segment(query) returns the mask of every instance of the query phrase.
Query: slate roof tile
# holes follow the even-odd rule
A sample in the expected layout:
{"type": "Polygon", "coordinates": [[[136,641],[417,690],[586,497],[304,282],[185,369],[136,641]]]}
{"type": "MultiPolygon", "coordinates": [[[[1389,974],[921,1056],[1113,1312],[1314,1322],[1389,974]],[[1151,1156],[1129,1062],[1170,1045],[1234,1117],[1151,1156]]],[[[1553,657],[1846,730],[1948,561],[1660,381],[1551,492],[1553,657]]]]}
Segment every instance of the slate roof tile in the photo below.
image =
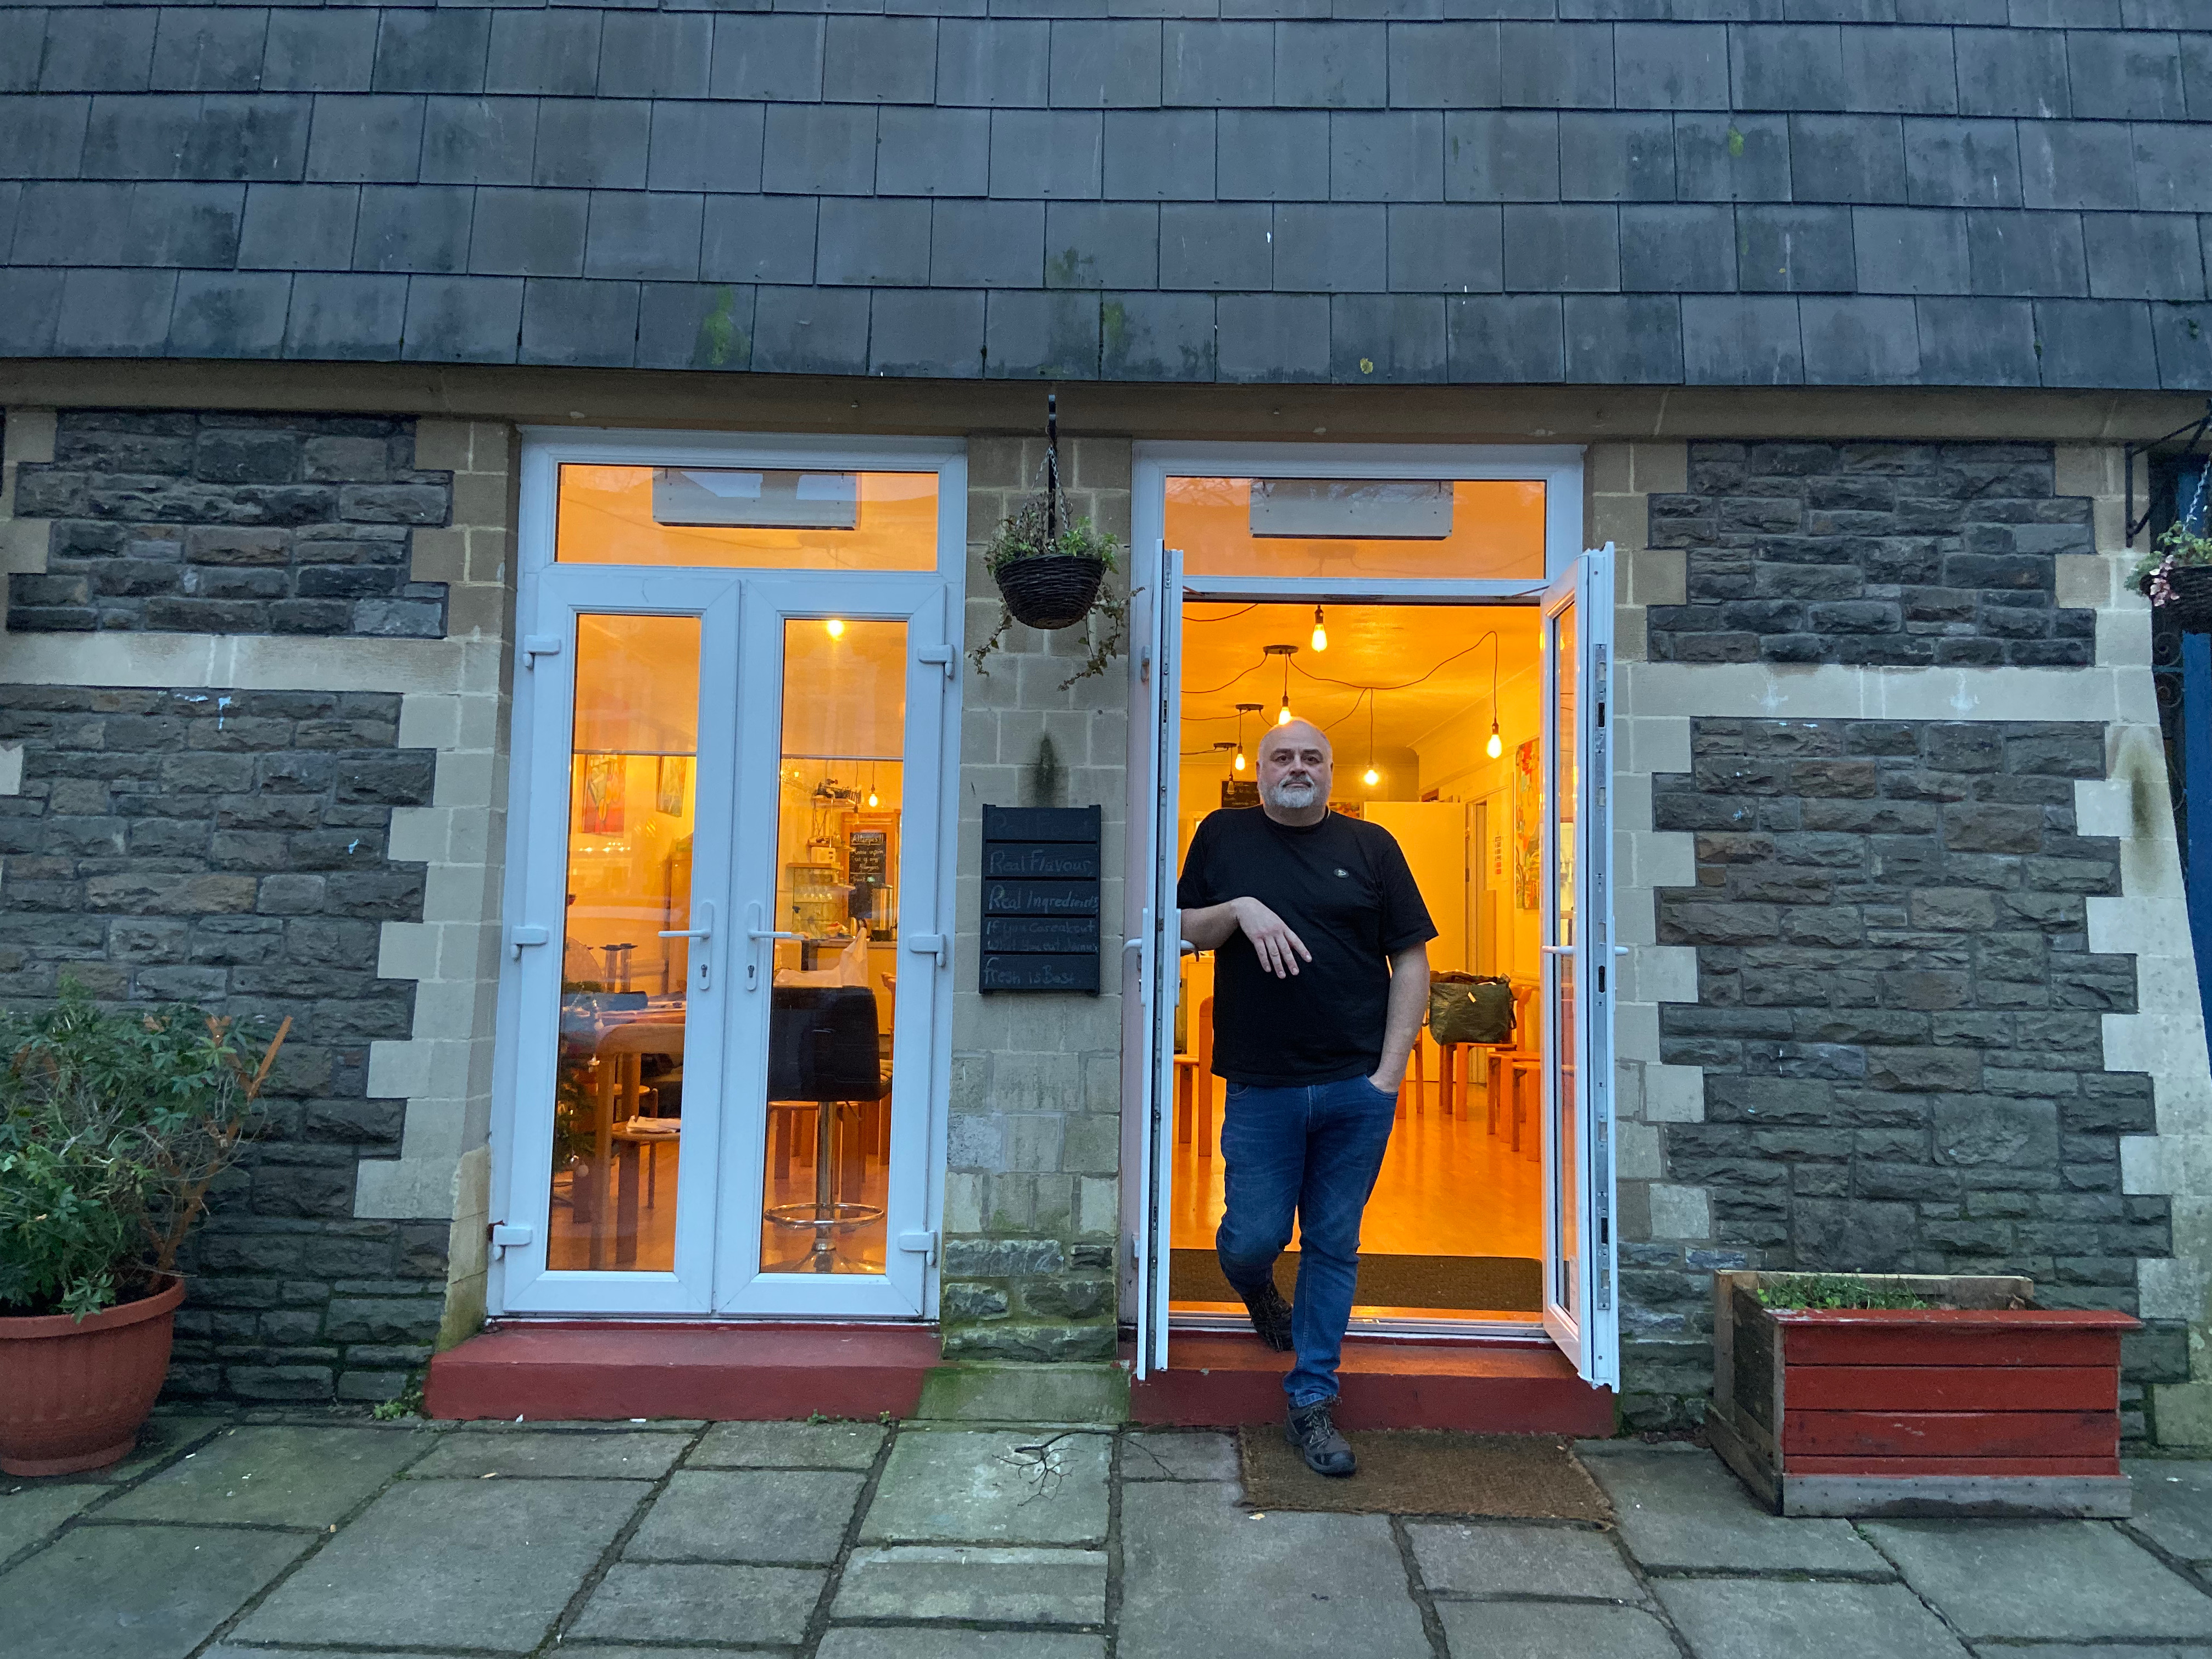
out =
{"type": "Polygon", "coordinates": [[[2072,112],[2075,117],[2152,120],[2181,119],[2187,114],[2178,41],[2165,33],[2069,29],[2065,37],[2072,112]]]}
{"type": "Polygon", "coordinates": [[[1680,304],[1685,381],[1692,385],[1802,385],[1804,370],[1796,300],[1788,295],[1683,295],[1680,304]]]}
{"type": "Polygon", "coordinates": [[[187,270],[179,276],[167,331],[167,353],[174,357],[218,359],[276,358],[282,354],[293,280],[289,273],[187,270]]]}
{"type": "Polygon", "coordinates": [[[1735,208],[1738,287],[1747,292],[1850,292],[1856,278],[1850,210],[1844,207],[1745,204],[1735,208]]]}
{"type": "MultiPolygon", "coordinates": [[[[314,99],[314,118],[305,162],[305,178],[316,182],[411,182],[417,177],[422,148],[423,100],[420,96],[380,95],[340,97],[319,95],[314,99]]],[[[283,172],[264,176],[284,177],[283,172]]]]}
{"type": "Polygon", "coordinates": [[[768,372],[849,374],[865,373],[868,366],[870,292],[864,289],[763,287],[757,291],[752,356],[752,368],[768,372]]]}
{"type": "Polygon", "coordinates": [[[537,137],[538,101],[526,97],[431,97],[425,99],[422,155],[418,176],[422,184],[522,185],[531,182],[537,137]]]}
{"type": "Polygon", "coordinates": [[[1133,19],[1117,21],[1066,20],[1050,24],[1048,101],[1059,108],[1156,109],[1163,103],[1163,39],[1160,21],[1133,19]]]}
{"type": "Polygon", "coordinates": [[[1563,200],[1634,202],[1672,202],[1677,194],[1673,117],[1662,112],[1642,113],[1569,112],[1559,116],[1559,195],[1563,200]]]}
{"type": "Polygon", "coordinates": [[[699,276],[702,234],[703,197],[692,192],[599,191],[592,192],[586,234],[584,270],[586,276],[689,283],[699,276]]]}
{"type": "Polygon", "coordinates": [[[1971,291],[1966,213],[1960,210],[1863,207],[1852,210],[1856,289],[1863,294],[1963,295],[1971,291]]]}
{"type": "Polygon", "coordinates": [[[1570,294],[1564,300],[1563,321],[1566,357],[1566,380],[1598,384],[1680,384],[1685,377],[1679,301],[1675,295],[1606,295],[1570,294]]]}
{"type": "Polygon", "coordinates": [[[1047,288],[1097,289],[1152,289],[1158,281],[1159,209],[1152,204],[1058,202],[1046,204],[1043,280],[1047,288]]]}
{"type": "Polygon", "coordinates": [[[294,276],[281,354],[289,359],[394,361],[401,355],[410,279],[404,276],[319,271],[301,273],[294,276]]]}
{"type": "Polygon", "coordinates": [[[2046,386],[2104,387],[2145,386],[2156,384],[2157,360],[2148,304],[2104,304],[2093,301],[2041,300],[2033,302],[2042,382],[2046,386]]]}
{"type": "Polygon", "coordinates": [[[1903,204],[1907,198],[1902,125],[1898,117],[1881,115],[1807,115],[1790,117],[1792,195],[1797,201],[1846,204],[1903,204]]]}
{"type": "Polygon", "coordinates": [[[1729,106],[1730,63],[1728,30],[1718,25],[1621,22],[1614,30],[1615,99],[1623,108],[1660,110],[1726,110],[1729,106]]]}
{"type": "Polygon", "coordinates": [[[1961,114],[2039,118],[2065,118],[2072,114],[2064,34],[2054,32],[2022,29],[1963,29],[1954,34],[1961,114]]]}
{"type": "Polygon", "coordinates": [[[1104,294],[1101,299],[1101,365],[1103,376],[1118,380],[1210,382],[1217,377],[1217,350],[1214,297],[1209,295],[1130,291],[1104,294]]]}
{"type": "Polygon", "coordinates": [[[1838,27],[1832,24],[1749,24],[1729,30],[1733,86],[1736,106],[1747,111],[1836,111],[1844,108],[1847,94],[1838,27]]]}
{"type": "Polygon", "coordinates": [[[1329,197],[1330,118],[1327,112],[1224,110],[1217,117],[1217,184],[1221,199],[1249,201],[1322,200],[1329,197]]]}
{"type": "Polygon", "coordinates": [[[2179,301],[2200,300],[2207,296],[2203,250],[2196,221],[2185,216],[2132,213],[2085,214],[2082,221],[2091,296],[2100,298],[2179,301]]]}
{"type": "Polygon", "coordinates": [[[410,278],[401,356],[404,360],[466,362],[514,362],[517,356],[525,283],[520,277],[416,276],[410,278]]]}
{"type": "Polygon", "coordinates": [[[1263,294],[1221,294],[1216,302],[1218,377],[1223,380],[1277,383],[1325,381],[1330,378],[1329,301],[1326,296],[1263,294]]]}
{"type": "Polygon", "coordinates": [[[1283,106],[1340,109],[1382,108],[1389,104],[1388,25],[1378,22],[1328,22],[1284,21],[1275,27],[1273,83],[1275,101],[1283,106]]]}
{"type": "Polygon", "coordinates": [[[928,281],[935,288],[1037,289],[1044,283],[1046,204],[997,200],[948,200],[936,203],[932,210],[928,236],[928,281]]]}
{"type": "MultiPolygon", "coordinates": [[[[185,152],[193,145],[202,100],[199,94],[104,94],[90,98],[88,118],[78,99],[23,99],[23,144],[7,152],[20,158],[23,177],[49,174],[95,178],[176,178],[182,170],[185,152]]],[[[9,112],[0,108],[0,138],[7,136],[9,112]]]]}
{"type": "Polygon", "coordinates": [[[1103,124],[1099,112],[996,110],[991,115],[990,192],[995,196],[1041,199],[1096,198],[1100,195],[1103,163],[1103,124]]]}
{"type": "Polygon", "coordinates": [[[28,91],[37,87],[43,53],[47,13],[42,8],[16,7],[0,9],[0,94],[28,91]]]}
{"type": "Polygon", "coordinates": [[[2138,124],[2132,131],[2138,205],[2145,210],[2172,212],[2212,212],[2212,122],[2138,124]]]}
{"type": "Polygon", "coordinates": [[[939,105],[988,107],[1042,107],[1047,101],[1049,59],[1049,23],[1041,21],[967,20],[946,17],[939,23],[936,96],[939,105]]]}
{"type": "Polygon", "coordinates": [[[1240,289],[1265,289],[1273,284],[1273,209],[1264,204],[1169,204],[1162,206],[1160,227],[1160,283],[1163,289],[1221,292],[1240,289]]]}
{"type": "Polygon", "coordinates": [[[1677,192],[1683,199],[1699,201],[1789,201],[1792,191],[1788,119],[1785,116],[1753,114],[1714,115],[1680,113],[1674,119],[1677,192]]]}
{"type": "Polygon", "coordinates": [[[355,246],[360,187],[349,185],[304,185],[258,182],[246,187],[238,263],[246,268],[336,271],[349,268],[355,246]]]}
{"type": "Polygon", "coordinates": [[[742,371],[750,368],[754,292],[749,285],[720,283],[645,283],[641,284],[635,363],[638,368],[742,371]]]}
{"type": "Polygon", "coordinates": [[[1972,292],[1978,295],[2063,297],[2083,296],[2088,293],[2086,254],[2080,215],[2052,212],[1992,211],[1967,214],[1972,292]]]}
{"type": "Polygon", "coordinates": [[[120,263],[133,265],[191,267],[228,270],[238,264],[245,185],[149,181],[131,186],[129,223],[120,263]]]}
{"type": "Polygon", "coordinates": [[[1497,204],[1398,204],[1388,209],[1389,283],[1395,292],[1452,294],[1500,291],[1502,285],[1502,210],[1497,204]]]}
{"type": "Polygon", "coordinates": [[[590,96],[597,88],[604,15],[597,10],[499,10],[493,13],[484,90],[500,94],[590,96]]]}
{"type": "Polygon", "coordinates": [[[2023,122],[2019,126],[2023,204],[2029,208],[2120,209],[2136,206],[2132,137],[2128,126],[2106,121],[2023,122]]]}
{"type": "Polygon", "coordinates": [[[2033,306],[2025,300],[1954,297],[1925,297],[1916,301],[1917,332],[1923,382],[1933,385],[2033,386],[2040,383],[2040,367],[2037,355],[2033,306]]]}
{"type": "Polygon", "coordinates": [[[577,276],[582,272],[591,197],[586,192],[534,188],[485,188],[476,192],[468,270],[476,275],[518,276],[577,276]]]}
{"type": "Polygon", "coordinates": [[[466,94],[483,92],[492,13],[479,9],[451,8],[426,11],[392,9],[385,10],[376,46],[372,86],[379,92],[466,94]]]}
{"type": "Polygon", "coordinates": [[[936,289],[883,290],[873,295],[867,336],[867,372],[876,374],[916,375],[948,379],[979,379],[983,370],[986,295],[980,290],[936,289]]]}
{"type": "Polygon", "coordinates": [[[13,263],[43,265],[118,265],[124,263],[132,186],[124,183],[32,182],[26,185],[17,208],[16,226],[9,258],[13,263]]]}
{"type": "Polygon", "coordinates": [[[1625,291],[1718,294],[1733,291],[1737,285],[1735,215],[1726,205],[1672,204],[1626,204],[1620,209],[1621,287],[1625,291]]]}
{"type": "Polygon", "coordinates": [[[1334,200],[1376,202],[1439,200],[1443,197],[1443,147],[1442,115],[1429,112],[1338,112],[1329,117],[1330,173],[1328,194],[1334,200]]]}
{"type": "Polygon", "coordinates": [[[1499,23],[1500,102],[1504,106],[1559,109],[1610,107],[1613,101],[1613,27],[1609,23],[1570,22],[1544,24],[1510,21],[1499,23]]]}
{"type": "Polygon", "coordinates": [[[1513,384],[1560,381],[1565,374],[1564,323],[1559,296],[1516,294],[1511,295],[1452,297],[1446,300],[1449,378],[1458,382],[1513,384]]]}
{"type": "Polygon", "coordinates": [[[1954,54],[1954,32],[1948,28],[1856,27],[1843,30],[1840,38],[1846,111],[1933,115],[1956,113],[1959,106],[1958,76],[1954,54]]]}
{"type": "Polygon", "coordinates": [[[1557,112],[1458,112],[1445,117],[1444,195],[1449,201],[1553,202],[1559,198],[1560,118],[1557,112]]]}
{"type": "Polygon", "coordinates": [[[2162,386],[2169,390],[2212,391],[2212,305],[2154,306],[2152,309],[2154,349],[2162,386]]]}
{"type": "Polygon", "coordinates": [[[0,269],[0,354],[30,357],[52,355],[64,273],[58,269],[18,266],[0,269]]]}
{"type": "Polygon", "coordinates": [[[1909,384],[1919,378],[1921,368],[1915,305],[1910,298],[1805,295],[1798,302],[1802,340],[1808,381],[1830,385],[1909,384]]]}
{"type": "Polygon", "coordinates": [[[629,367],[635,360],[640,286],[637,283],[532,277],[526,282],[517,362],[563,366],[629,367]]]}
{"type": "Polygon", "coordinates": [[[714,97],[809,103],[822,97],[825,19],[785,13],[720,15],[715,21],[710,85],[714,97]]]}
{"type": "Polygon", "coordinates": [[[822,203],[817,244],[815,282],[827,285],[927,287],[930,278],[932,204],[925,199],[830,198],[822,203]]]}
{"type": "Polygon", "coordinates": [[[1498,105],[1501,88],[1498,25],[1493,21],[1465,21],[1433,24],[1392,24],[1388,33],[1389,103],[1400,108],[1490,108],[1498,105]]]}
{"type": "Polygon", "coordinates": [[[1923,119],[1907,118],[1903,124],[1908,200],[1914,205],[2013,207],[2021,204],[2021,186],[2016,124],[1992,119],[1923,119]]]}
{"type": "Polygon", "coordinates": [[[652,104],[645,100],[600,99],[586,100],[548,99],[540,103],[532,180],[541,185],[573,188],[643,188],[647,183],[652,104]]]}
{"type": "Polygon", "coordinates": [[[1273,288],[1281,292],[1382,293],[1388,287],[1388,210],[1381,204],[1280,204],[1273,210],[1273,288]]]}
{"type": "Polygon", "coordinates": [[[706,281],[803,286],[814,282],[818,205],[814,197],[717,195],[705,198],[700,276],[706,281]]]}
{"type": "Polygon", "coordinates": [[[150,8],[53,8],[47,15],[38,84],[42,91],[132,92],[148,88],[159,12],[150,8]]]}
{"type": "Polygon", "coordinates": [[[1619,215],[1611,205],[1550,205],[1509,204],[1503,210],[1504,287],[1509,293],[1613,291],[1620,288],[1619,215]]]}
{"type": "Polygon", "coordinates": [[[65,356],[155,357],[165,354],[178,274],[173,270],[76,269],[64,273],[55,326],[54,349],[65,356]]]}
{"type": "Polygon", "coordinates": [[[766,106],[757,103],[663,100],[652,105],[646,182],[648,189],[753,192],[762,188],[766,106]]]}
{"type": "Polygon", "coordinates": [[[1101,301],[1091,293],[994,289],[988,297],[983,371],[988,378],[1036,378],[1084,380],[1097,379],[1101,350],[1101,301]]]}
{"type": "Polygon", "coordinates": [[[708,94],[713,41],[713,19],[702,13],[628,12],[608,15],[602,27],[597,80],[599,93],[610,97],[702,99],[708,94]]]}
{"type": "Polygon", "coordinates": [[[934,99],[937,20],[926,17],[882,18],[842,15],[828,18],[822,46],[822,95],[826,100],[891,104],[927,104],[934,99]]]}
{"type": "Polygon", "coordinates": [[[1163,24],[1162,101],[1168,106],[1267,106],[1273,102],[1273,47],[1272,26],[1267,23],[1175,21],[1163,24]]]}
{"type": "MultiPolygon", "coordinates": [[[[259,9],[163,9],[157,26],[149,84],[149,89],[180,91],[252,91],[261,86],[265,42],[270,30],[270,14],[259,9]]],[[[0,54],[3,56],[8,44],[4,26],[0,26],[0,54]]]]}
{"type": "Polygon", "coordinates": [[[1449,372],[1446,302],[1441,295],[1341,294],[1330,301],[1330,379],[1346,384],[1441,382],[1449,372]]]}
{"type": "Polygon", "coordinates": [[[1212,200],[1216,198],[1216,115],[1212,110],[1107,111],[1103,124],[1103,192],[1106,197],[1129,199],[1212,200]]]}

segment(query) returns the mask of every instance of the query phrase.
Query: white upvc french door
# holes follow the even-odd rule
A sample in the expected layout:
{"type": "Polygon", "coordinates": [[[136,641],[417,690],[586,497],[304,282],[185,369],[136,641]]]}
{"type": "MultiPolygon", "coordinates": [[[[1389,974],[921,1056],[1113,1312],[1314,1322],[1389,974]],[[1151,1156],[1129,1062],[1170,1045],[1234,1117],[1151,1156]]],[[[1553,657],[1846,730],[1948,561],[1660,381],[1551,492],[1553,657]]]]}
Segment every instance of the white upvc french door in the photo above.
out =
{"type": "Polygon", "coordinates": [[[1613,633],[1613,547],[1585,552],[1547,589],[1542,607],[1542,1012],[1545,1327],[1587,1382],[1617,1388],[1619,1357],[1613,1144],[1613,985],[1614,978],[1609,817],[1612,743],[1608,720],[1613,633]]]}

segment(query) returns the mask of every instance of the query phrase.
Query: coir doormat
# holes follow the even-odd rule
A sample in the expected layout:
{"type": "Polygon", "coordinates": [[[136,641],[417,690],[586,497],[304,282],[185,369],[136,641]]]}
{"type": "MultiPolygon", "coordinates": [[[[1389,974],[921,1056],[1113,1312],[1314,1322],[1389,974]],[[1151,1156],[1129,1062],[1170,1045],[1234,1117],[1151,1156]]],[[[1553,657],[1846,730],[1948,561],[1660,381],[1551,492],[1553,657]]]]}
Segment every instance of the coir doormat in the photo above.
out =
{"type": "MultiPolygon", "coordinates": [[[[1534,1258],[1362,1254],[1358,1266],[1356,1305],[1458,1311],[1540,1311],[1543,1264],[1534,1258]]],[[[1217,1254],[1212,1249],[1176,1248],[1170,1255],[1170,1300],[1177,1302],[1237,1302],[1237,1295],[1222,1275],[1217,1254]]],[[[1293,1294],[1300,1255],[1290,1249],[1278,1258],[1274,1277],[1286,1299],[1293,1294]]]]}
{"type": "Polygon", "coordinates": [[[1352,1478],[1328,1479],[1310,1470],[1278,1425],[1245,1425],[1238,1433],[1245,1502],[1256,1510],[1472,1516],[1609,1523],[1614,1519],[1610,1504],[1563,1437],[1484,1435],[1439,1431],[1391,1430],[1349,1432],[1359,1468],[1352,1478]]]}

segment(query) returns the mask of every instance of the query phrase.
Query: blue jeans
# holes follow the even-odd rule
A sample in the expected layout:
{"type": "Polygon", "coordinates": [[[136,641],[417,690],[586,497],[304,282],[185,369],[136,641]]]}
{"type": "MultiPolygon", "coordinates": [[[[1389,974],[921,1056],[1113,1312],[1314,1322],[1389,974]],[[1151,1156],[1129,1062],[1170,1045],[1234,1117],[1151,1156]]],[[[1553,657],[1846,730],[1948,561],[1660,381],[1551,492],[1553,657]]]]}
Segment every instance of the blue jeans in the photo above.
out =
{"type": "Polygon", "coordinates": [[[1221,1136],[1225,1189],[1224,1212],[1216,1238],[1224,1277],[1239,1291],[1257,1291],[1271,1281],[1275,1261],[1291,1240],[1294,1212],[1301,1237],[1301,1261],[1291,1311],[1296,1363],[1284,1381],[1290,1403],[1295,1409],[1335,1398],[1341,1346],[1353,1306],[1361,1217],[1379,1173],[1395,1115],[1395,1102],[1361,1077],[1324,1085],[1295,1087],[1228,1086],[1221,1136]]]}

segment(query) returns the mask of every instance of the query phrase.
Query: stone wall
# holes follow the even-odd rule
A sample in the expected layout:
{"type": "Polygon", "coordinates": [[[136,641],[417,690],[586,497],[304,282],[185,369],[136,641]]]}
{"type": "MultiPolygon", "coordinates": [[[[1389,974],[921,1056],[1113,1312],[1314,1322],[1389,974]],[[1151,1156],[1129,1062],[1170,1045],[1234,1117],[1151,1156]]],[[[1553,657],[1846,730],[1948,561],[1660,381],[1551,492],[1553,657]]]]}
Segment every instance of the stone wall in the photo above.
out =
{"type": "MultiPolygon", "coordinates": [[[[1091,653],[1089,629],[1048,634],[1014,626],[979,672],[972,660],[963,666],[954,1028],[941,1300],[945,1352],[950,1358],[1106,1361],[1115,1353],[1121,1018],[1119,969],[1127,763],[1127,661],[1116,655],[1101,673],[1066,684],[1091,653]],[[980,831],[983,805],[1099,805],[1103,811],[1101,994],[980,994],[980,831]]],[[[1035,440],[970,441],[967,644],[972,652],[1000,624],[1001,604],[980,553],[1025,489],[1033,488],[1044,456],[1035,440]]],[[[1060,447],[1073,507],[1126,544],[1129,534],[1130,447],[1127,441],[1083,439],[1060,447]]]]}
{"type": "Polygon", "coordinates": [[[1651,499],[1650,544],[1686,553],[1686,602],[1649,610],[1649,653],[1653,661],[1964,665],[2084,666],[2094,659],[2094,613],[2056,605],[2055,557],[2094,550],[2089,501],[2055,494],[2053,448],[2035,444],[1692,442],[1686,492],[1651,499]]]}
{"type": "Polygon", "coordinates": [[[115,630],[438,638],[447,632],[447,583],[413,580],[414,529],[452,521],[453,473],[415,468],[416,422],[404,418],[71,409],[58,415],[51,462],[21,465],[15,481],[15,518],[52,520],[44,568],[9,574],[7,627],[12,632],[115,630]]]}
{"type": "Polygon", "coordinates": [[[447,1279],[447,1222],[355,1218],[356,1166],[398,1150],[404,1102],[370,1093],[369,1045],[407,1036],[415,1021],[415,986],[378,974],[381,925],[421,918],[425,866],[391,857],[387,842],[394,810],[425,806],[433,794],[434,754],[398,745],[401,696],[387,693],[15,685],[0,686],[0,745],[20,746],[20,792],[0,797],[0,995],[19,1004],[52,998],[64,975],[106,1000],[189,1002],[292,1030],[270,1083],[267,1127],[236,1173],[226,1178],[183,1262],[190,1284],[168,1384],[172,1394],[249,1400],[384,1399],[398,1392],[438,1330],[447,1279]]]}

